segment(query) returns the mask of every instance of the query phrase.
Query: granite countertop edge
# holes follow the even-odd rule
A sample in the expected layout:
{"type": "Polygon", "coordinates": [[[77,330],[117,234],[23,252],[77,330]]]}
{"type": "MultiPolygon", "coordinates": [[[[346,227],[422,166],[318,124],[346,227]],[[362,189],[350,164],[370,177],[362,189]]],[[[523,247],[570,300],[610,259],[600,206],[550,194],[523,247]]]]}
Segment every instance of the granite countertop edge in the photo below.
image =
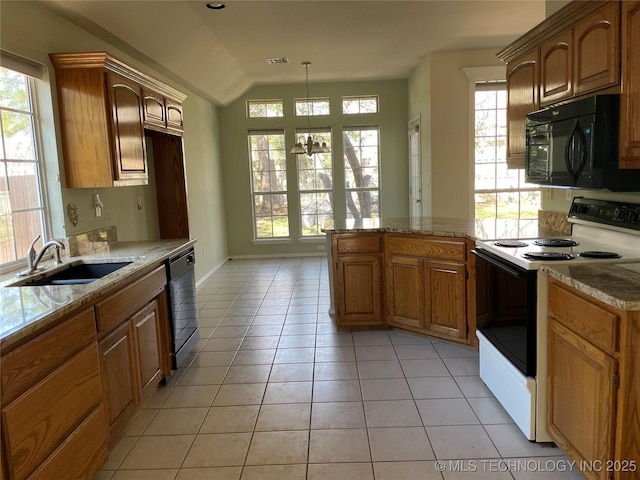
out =
{"type": "Polygon", "coordinates": [[[625,311],[635,311],[640,310],[640,262],[625,264],[607,264],[571,266],[566,265],[558,266],[542,266],[541,271],[550,277],[581,292],[591,296],[612,307],[625,311]]]}
{"type": "MultiPolygon", "coordinates": [[[[0,352],[33,333],[49,327],[72,312],[80,309],[85,305],[92,304],[99,298],[115,292],[130,282],[135,280],[176,254],[196,243],[196,239],[179,239],[176,240],[117,242],[109,246],[109,252],[66,258],[63,263],[88,262],[102,262],[107,263],[128,262],[132,263],[102,278],[87,284],[51,286],[10,286],[18,280],[14,272],[0,276],[0,292],[2,292],[2,303],[19,298],[22,305],[22,318],[7,319],[4,312],[0,318],[0,352]],[[25,310],[24,303],[27,298],[37,298],[42,305],[49,304],[49,310],[37,313],[30,318],[25,318],[25,310]],[[12,320],[17,324],[13,327],[7,326],[12,320]]],[[[43,262],[43,266],[54,268],[51,261],[43,262]]]]}

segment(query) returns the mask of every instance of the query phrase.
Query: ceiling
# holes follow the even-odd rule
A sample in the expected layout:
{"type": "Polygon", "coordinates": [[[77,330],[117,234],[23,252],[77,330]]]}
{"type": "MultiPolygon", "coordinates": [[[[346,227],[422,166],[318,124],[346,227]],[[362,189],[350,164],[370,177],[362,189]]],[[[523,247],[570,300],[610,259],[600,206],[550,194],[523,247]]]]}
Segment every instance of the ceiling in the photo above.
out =
{"type": "Polygon", "coordinates": [[[227,0],[224,10],[206,9],[206,1],[178,0],[140,0],[118,1],[76,0],[45,0],[45,4],[80,26],[128,51],[134,50],[137,55],[171,77],[185,82],[198,92],[220,105],[228,104],[254,85],[300,83],[305,79],[302,61],[312,61],[309,71],[310,82],[408,78],[420,61],[431,52],[443,50],[493,48],[497,51],[544,19],[545,0],[444,0],[332,1],[310,0],[285,1],[265,0],[257,1],[227,0]],[[269,57],[287,57],[289,63],[271,65],[266,62],[269,57]]]}

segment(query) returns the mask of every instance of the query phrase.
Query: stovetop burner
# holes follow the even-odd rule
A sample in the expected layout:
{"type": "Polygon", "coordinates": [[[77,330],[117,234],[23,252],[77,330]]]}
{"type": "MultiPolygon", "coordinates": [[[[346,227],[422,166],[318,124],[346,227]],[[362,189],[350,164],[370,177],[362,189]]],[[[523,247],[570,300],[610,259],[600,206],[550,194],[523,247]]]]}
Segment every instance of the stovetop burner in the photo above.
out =
{"type": "Polygon", "coordinates": [[[574,258],[571,254],[556,252],[528,252],[523,254],[523,258],[524,257],[530,260],[549,260],[553,261],[566,260],[570,260],[574,258]]]}
{"type": "Polygon", "coordinates": [[[572,247],[578,245],[578,242],[570,239],[556,238],[550,238],[546,239],[540,239],[533,242],[535,245],[547,247],[572,247]]]}
{"type": "Polygon", "coordinates": [[[610,258],[621,258],[621,255],[615,252],[601,251],[585,251],[580,253],[579,252],[579,256],[587,258],[601,258],[605,259],[610,258]]]}
{"type": "Polygon", "coordinates": [[[494,243],[494,245],[501,247],[513,248],[517,248],[524,247],[528,245],[527,243],[519,240],[502,240],[494,243]]]}

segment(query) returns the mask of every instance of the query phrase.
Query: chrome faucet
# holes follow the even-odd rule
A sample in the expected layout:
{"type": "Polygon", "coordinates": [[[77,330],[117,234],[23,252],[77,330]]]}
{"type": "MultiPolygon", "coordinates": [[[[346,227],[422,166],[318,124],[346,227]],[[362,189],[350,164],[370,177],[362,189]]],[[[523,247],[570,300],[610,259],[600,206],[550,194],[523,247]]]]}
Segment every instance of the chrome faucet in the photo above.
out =
{"type": "Polygon", "coordinates": [[[35,244],[41,237],[39,234],[33,241],[27,251],[26,257],[27,263],[27,270],[19,273],[18,275],[21,276],[31,275],[39,270],[38,265],[48,248],[52,246],[54,247],[54,259],[56,265],[62,263],[60,255],[60,249],[65,249],[64,244],[57,240],[51,240],[45,243],[36,255],[35,244]]]}

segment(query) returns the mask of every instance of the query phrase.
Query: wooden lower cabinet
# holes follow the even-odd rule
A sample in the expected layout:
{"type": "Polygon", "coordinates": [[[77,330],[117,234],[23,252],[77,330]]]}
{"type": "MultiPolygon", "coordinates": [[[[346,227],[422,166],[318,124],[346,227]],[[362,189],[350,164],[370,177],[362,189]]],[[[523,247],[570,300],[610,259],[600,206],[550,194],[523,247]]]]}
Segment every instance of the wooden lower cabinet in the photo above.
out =
{"type": "Polygon", "coordinates": [[[390,254],[387,263],[387,318],[390,325],[452,339],[465,339],[467,335],[466,300],[466,265],[455,262],[434,261],[417,257],[409,257],[390,254]]]}
{"type": "Polygon", "coordinates": [[[391,232],[379,234],[363,233],[332,234],[333,287],[337,325],[346,327],[365,326],[375,327],[389,325],[462,343],[475,345],[475,335],[470,335],[469,331],[475,331],[475,279],[471,278],[475,273],[475,260],[469,252],[473,243],[470,239],[452,237],[408,234],[391,232]]]}
{"type": "Polygon", "coordinates": [[[586,480],[637,480],[640,467],[640,421],[638,414],[640,401],[640,312],[618,310],[555,280],[549,279],[548,334],[548,379],[547,426],[550,436],[567,457],[578,465],[586,480]]]}
{"type": "MultiPolygon", "coordinates": [[[[548,431],[558,446],[564,451],[570,451],[580,459],[588,462],[598,459],[609,461],[613,460],[615,398],[614,377],[617,373],[617,361],[552,318],[549,324],[548,348],[549,362],[549,392],[548,431]]],[[[609,478],[609,472],[604,470],[582,473],[587,479],[602,480],[609,478]]]]}
{"type": "Polygon", "coordinates": [[[425,270],[424,261],[419,258],[396,255],[389,255],[387,261],[387,297],[387,320],[390,325],[425,331],[426,327],[425,306],[425,270]]]}
{"type": "Polygon", "coordinates": [[[151,389],[151,393],[163,376],[163,370],[161,366],[161,351],[162,351],[160,334],[161,322],[161,317],[159,311],[159,302],[154,300],[134,315],[131,321],[134,332],[135,339],[135,343],[139,365],[139,372],[138,383],[143,393],[151,389]]]}
{"type": "Polygon", "coordinates": [[[338,257],[336,261],[336,271],[333,279],[339,287],[335,290],[336,312],[336,319],[338,326],[359,326],[380,325],[384,323],[382,307],[383,289],[382,264],[382,255],[347,255],[338,257]]]}
{"type": "Polygon", "coordinates": [[[102,377],[102,386],[107,420],[110,428],[124,428],[128,419],[127,413],[132,412],[139,399],[137,381],[137,372],[135,366],[135,343],[132,325],[131,321],[127,321],[119,327],[99,343],[102,377]]]}
{"type": "Polygon", "coordinates": [[[453,339],[467,339],[466,285],[466,265],[455,262],[434,261],[426,260],[425,266],[426,330],[435,335],[453,339]]]}

